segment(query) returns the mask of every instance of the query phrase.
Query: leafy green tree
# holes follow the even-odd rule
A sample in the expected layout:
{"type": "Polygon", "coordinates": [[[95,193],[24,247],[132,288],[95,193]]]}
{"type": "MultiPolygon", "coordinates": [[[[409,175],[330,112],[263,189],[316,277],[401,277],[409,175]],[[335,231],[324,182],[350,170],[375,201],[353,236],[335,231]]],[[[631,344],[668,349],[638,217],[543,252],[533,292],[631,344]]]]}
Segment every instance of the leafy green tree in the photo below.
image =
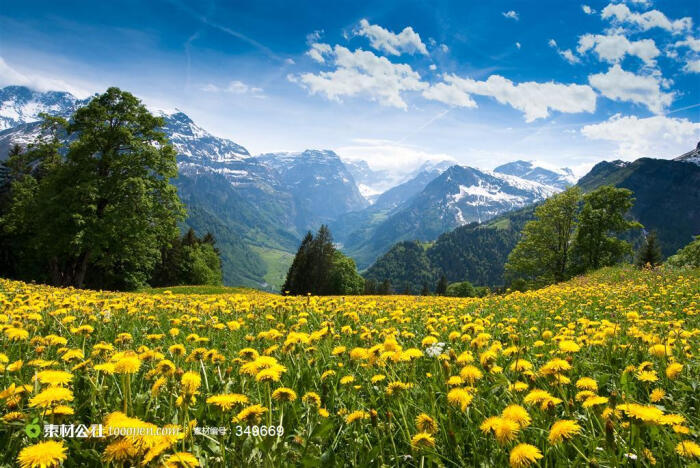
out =
{"type": "Polygon", "coordinates": [[[447,288],[446,293],[447,296],[458,297],[475,297],[477,294],[475,289],[473,285],[468,281],[459,282],[450,284],[447,288]]]}
{"type": "Polygon", "coordinates": [[[328,280],[328,286],[327,288],[328,294],[339,295],[358,295],[364,293],[364,279],[357,272],[354,260],[344,255],[336,249],[333,255],[333,261],[332,266],[328,280]]]}
{"type": "Polygon", "coordinates": [[[583,196],[583,206],[578,216],[578,222],[572,254],[572,273],[579,273],[618,263],[626,256],[633,252],[630,243],[615,236],[620,235],[631,229],[643,227],[640,223],[626,219],[625,215],[634,203],[633,192],[627,189],[605,185],[583,196]]]}
{"type": "Polygon", "coordinates": [[[371,279],[365,279],[364,286],[364,294],[367,295],[373,295],[377,294],[378,285],[376,281],[376,280],[369,278],[371,279]]]}
{"type": "Polygon", "coordinates": [[[380,295],[388,295],[392,293],[392,286],[390,280],[386,279],[382,281],[377,290],[377,294],[380,295]]]}
{"type": "Polygon", "coordinates": [[[544,201],[535,211],[535,220],[526,223],[522,233],[522,238],[510,254],[506,266],[506,272],[510,275],[523,277],[530,281],[543,284],[562,281],[566,279],[566,273],[569,266],[571,245],[576,227],[576,217],[581,196],[580,188],[572,187],[544,201]]]}
{"type": "Polygon", "coordinates": [[[683,267],[700,268],[700,235],[697,235],[691,243],[680,249],[672,256],[668,258],[667,263],[674,267],[683,267]]]}
{"type": "Polygon", "coordinates": [[[45,125],[54,129],[52,141],[39,145],[24,158],[10,162],[20,174],[22,163],[33,159],[36,167],[29,173],[21,174],[12,185],[12,200],[1,221],[4,231],[28,240],[22,249],[32,252],[43,261],[51,284],[64,286],[132,289],[146,282],[159,259],[161,248],[177,236],[177,223],[184,218],[184,209],[170,180],[177,175],[175,152],[160,129],[164,123],[162,119],[154,116],[130,93],[110,87],[106,92],[76,111],[69,122],[55,117],[45,117],[45,125]],[[58,135],[64,131],[70,146],[59,143],[58,135]]]}
{"type": "Polygon", "coordinates": [[[658,266],[662,261],[663,259],[660,246],[657,237],[656,232],[652,231],[646,236],[645,240],[638,253],[636,264],[640,267],[644,267],[648,265],[652,267],[658,266]]]}
{"type": "Polygon", "coordinates": [[[193,229],[189,229],[181,238],[177,238],[168,246],[163,248],[161,254],[161,260],[156,267],[149,282],[152,286],[197,285],[220,285],[222,281],[222,271],[219,253],[215,246],[215,239],[209,232],[201,239],[197,237],[193,229]]]}
{"type": "Polygon", "coordinates": [[[445,295],[447,290],[448,284],[447,277],[446,279],[445,275],[441,275],[441,276],[436,286],[436,287],[435,291],[437,295],[445,295]]]}

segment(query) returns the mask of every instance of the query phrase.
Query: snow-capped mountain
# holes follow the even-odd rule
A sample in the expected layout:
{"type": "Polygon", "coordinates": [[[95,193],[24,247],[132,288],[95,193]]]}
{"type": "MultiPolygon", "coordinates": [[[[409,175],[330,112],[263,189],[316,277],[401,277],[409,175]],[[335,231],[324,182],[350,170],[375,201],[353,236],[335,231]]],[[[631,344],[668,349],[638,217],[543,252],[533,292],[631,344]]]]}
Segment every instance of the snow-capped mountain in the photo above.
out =
{"type": "Polygon", "coordinates": [[[250,154],[244,147],[228,139],[216,137],[197,125],[185,114],[179,111],[170,114],[159,110],[157,114],[164,118],[166,124],[164,129],[170,140],[180,156],[195,161],[223,163],[249,158],[250,154]]]}
{"type": "Polygon", "coordinates": [[[306,150],[300,153],[273,153],[260,155],[256,159],[277,171],[282,182],[292,194],[296,200],[300,215],[308,217],[309,224],[317,224],[321,222],[327,222],[344,213],[359,210],[368,206],[368,202],[361,194],[351,173],[335,152],[328,150],[306,150]]]}
{"type": "Polygon", "coordinates": [[[494,172],[515,176],[542,184],[556,187],[563,190],[567,187],[575,184],[577,179],[569,168],[560,168],[554,169],[538,166],[531,161],[525,161],[519,160],[502,165],[494,169],[494,172]]]}
{"type": "Polygon", "coordinates": [[[470,167],[454,165],[429,182],[422,191],[391,212],[387,218],[370,230],[349,236],[345,248],[349,254],[353,255],[361,268],[369,265],[392,245],[401,240],[416,240],[430,241],[435,239],[441,234],[463,225],[474,222],[483,222],[499,214],[542,200],[555,193],[560,192],[560,188],[493,171],[484,171],[470,167]]]}
{"type": "Polygon", "coordinates": [[[673,159],[676,161],[679,161],[697,164],[700,165],[700,143],[699,141],[695,148],[688,152],[673,159]]]}
{"type": "Polygon", "coordinates": [[[89,100],[81,100],[69,93],[60,91],[38,92],[23,86],[8,86],[0,89],[0,131],[38,120],[41,113],[66,117],[70,115],[79,107],[86,104],[89,100]]]}

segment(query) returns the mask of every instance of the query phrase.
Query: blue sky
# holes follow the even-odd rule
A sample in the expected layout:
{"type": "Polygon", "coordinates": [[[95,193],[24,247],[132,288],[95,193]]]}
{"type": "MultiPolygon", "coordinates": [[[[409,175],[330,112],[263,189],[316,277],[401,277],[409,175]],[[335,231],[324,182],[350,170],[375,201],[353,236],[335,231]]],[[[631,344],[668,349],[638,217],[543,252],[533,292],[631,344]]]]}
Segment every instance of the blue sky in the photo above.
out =
{"type": "Polygon", "coordinates": [[[0,85],[25,84],[38,89],[66,89],[78,94],[98,92],[113,84],[134,93],[151,106],[184,111],[211,133],[233,139],[255,153],[329,147],[348,159],[363,158],[377,167],[390,167],[400,171],[425,159],[449,158],[485,169],[513,159],[530,159],[583,170],[600,159],[676,156],[695,145],[700,137],[700,12],[697,1],[631,0],[626,1],[380,2],[185,2],[180,0],[117,2],[4,2],[0,18],[0,85]]]}

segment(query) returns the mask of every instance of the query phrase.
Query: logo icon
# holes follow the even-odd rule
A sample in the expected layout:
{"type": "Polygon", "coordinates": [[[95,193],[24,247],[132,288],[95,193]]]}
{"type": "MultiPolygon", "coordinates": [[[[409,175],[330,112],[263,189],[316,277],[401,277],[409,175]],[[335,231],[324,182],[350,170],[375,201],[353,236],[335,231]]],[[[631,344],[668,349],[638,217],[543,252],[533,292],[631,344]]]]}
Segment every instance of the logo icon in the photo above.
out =
{"type": "Polygon", "coordinates": [[[39,437],[41,431],[41,427],[38,423],[38,419],[34,418],[31,423],[26,425],[25,430],[25,432],[29,438],[33,439],[39,437]]]}

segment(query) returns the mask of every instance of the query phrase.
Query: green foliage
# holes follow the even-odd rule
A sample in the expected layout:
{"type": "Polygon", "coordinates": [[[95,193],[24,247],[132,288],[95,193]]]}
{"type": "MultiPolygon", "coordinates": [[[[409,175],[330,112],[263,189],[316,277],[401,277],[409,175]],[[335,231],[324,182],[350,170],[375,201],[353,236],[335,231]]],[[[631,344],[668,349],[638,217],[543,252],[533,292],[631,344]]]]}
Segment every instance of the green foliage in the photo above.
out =
{"type": "Polygon", "coordinates": [[[157,266],[149,283],[153,286],[198,285],[220,285],[222,281],[221,263],[217,249],[214,247],[215,241],[214,236],[208,233],[201,239],[196,236],[195,231],[191,229],[180,238],[175,239],[171,245],[162,249],[161,260],[157,266]]]}
{"type": "Polygon", "coordinates": [[[615,236],[620,235],[631,229],[635,229],[643,227],[640,223],[626,219],[625,215],[634,204],[634,199],[630,190],[606,185],[599,188],[583,196],[583,206],[578,216],[578,225],[573,252],[573,271],[578,273],[616,264],[632,252],[630,243],[615,236]]]}
{"type": "Polygon", "coordinates": [[[658,240],[655,231],[652,231],[646,236],[645,241],[641,248],[640,248],[637,256],[636,263],[639,267],[651,266],[652,268],[657,266],[661,263],[663,258],[658,240]]]}
{"type": "Polygon", "coordinates": [[[52,138],[39,143],[27,152],[8,161],[12,174],[10,202],[3,208],[0,220],[4,234],[3,242],[14,250],[13,264],[15,276],[50,282],[56,285],[113,289],[133,289],[146,282],[160,257],[161,248],[178,234],[177,223],[184,218],[185,211],[170,180],[177,175],[175,151],[160,130],[163,120],[150,114],[136,97],[117,88],[109,88],[105,93],[92,99],[86,106],[77,110],[70,121],[46,116],[44,128],[52,138]],[[64,132],[71,144],[67,146],[60,137],[64,132]]]}
{"type": "Polygon", "coordinates": [[[550,198],[535,210],[536,219],[525,224],[520,241],[509,255],[506,270],[512,279],[521,278],[536,286],[565,280],[576,274],[619,263],[632,251],[630,243],[617,237],[630,230],[643,227],[640,223],[624,218],[634,203],[631,190],[610,186],[602,186],[582,196],[579,187],[574,187],[550,198]]]}
{"type": "MultiPolygon", "coordinates": [[[[700,191],[696,189],[700,184],[700,166],[695,163],[647,158],[643,158],[627,163],[620,161],[599,163],[577,183],[586,193],[603,185],[610,185],[631,190],[634,194],[635,201],[628,214],[629,217],[638,221],[648,229],[656,231],[663,255],[668,257],[693,240],[693,236],[699,234],[700,218],[700,191]]],[[[636,244],[642,244],[643,238],[641,230],[633,230],[624,237],[636,244]]]]}
{"type": "Polygon", "coordinates": [[[447,279],[445,275],[441,275],[439,280],[436,286],[435,291],[437,295],[444,295],[447,293],[448,285],[447,279]]]}
{"type": "Polygon", "coordinates": [[[409,289],[420,291],[423,283],[434,284],[437,280],[437,275],[431,266],[426,251],[420,243],[415,241],[405,241],[397,244],[376,262],[364,275],[366,279],[372,279],[378,281],[389,279],[391,283],[399,286],[401,292],[409,289]]]}
{"type": "Polygon", "coordinates": [[[358,274],[354,260],[342,254],[340,251],[336,250],[333,255],[333,261],[329,278],[329,294],[338,295],[359,295],[364,293],[364,279],[358,274]]]}
{"type": "Polygon", "coordinates": [[[364,279],[357,273],[354,261],[344,255],[333,246],[332,237],[327,226],[322,225],[315,237],[309,232],[304,238],[290,267],[282,290],[283,294],[297,295],[310,293],[316,295],[343,295],[362,294],[365,288],[364,279]]]}
{"type": "Polygon", "coordinates": [[[473,285],[467,281],[462,282],[453,283],[448,286],[446,290],[446,295],[454,297],[475,297],[477,294],[475,289],[473,285]]]}
{"type": "Polygon", "coordinates": [[[522,233],[522,238],[510,254],[505,267],[507,272],[514,276],[521,276],[534,283],[541,284],[564,281],[569,266],[571,245],[576,226],[576,217],[581,196],[581,191],[576,187],[572,187],[561,193],[553,196],[548,199],[535,210],[535,220],[527,222],[522,233]]]}
{"type": "Polygon", "coordinates": [[[667,262],[670,266],[677,267],[683,267],[700,268],[700,235],[694,237],[693,241],[681,249],[674,255],[668,258],[667,262]]]}

